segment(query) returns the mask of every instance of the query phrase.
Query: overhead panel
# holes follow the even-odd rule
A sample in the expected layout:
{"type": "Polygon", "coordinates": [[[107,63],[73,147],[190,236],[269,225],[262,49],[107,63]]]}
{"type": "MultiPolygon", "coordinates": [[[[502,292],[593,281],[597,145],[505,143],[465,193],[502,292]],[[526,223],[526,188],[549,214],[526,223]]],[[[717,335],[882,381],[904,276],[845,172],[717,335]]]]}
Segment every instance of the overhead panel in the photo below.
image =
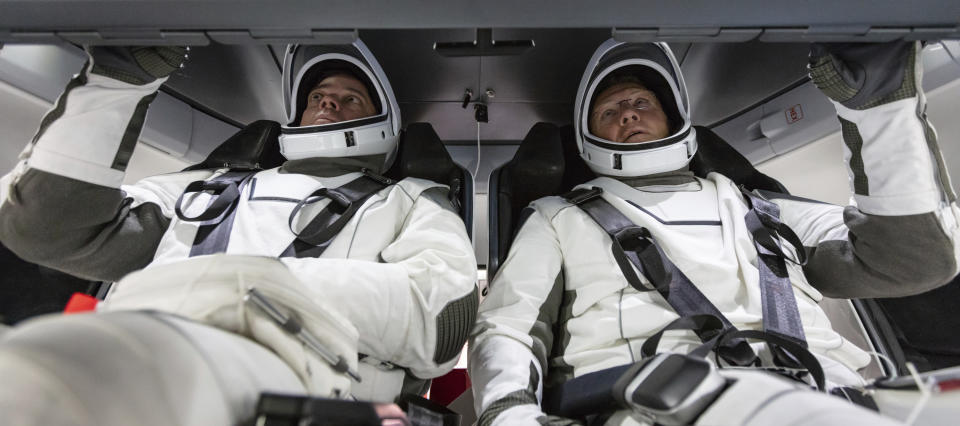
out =
{"type": "Polygon", "coordinates": [[[692,117],[695,124],[710,125],[754,106],[773,94],[780,92],[806,79],[808,44],[794,43],[771,44],[754,41],[745,43],[695,43],[691,45],[681,66],[687,86],[692,108],[692,117]]]}
{"type": "Polygon", "coordinates": [[[47,102],[52,103],[59,97],[64,87],[74,74],[80,71],[87,58],[83,51],[77,48],[46,45],[17,45],[4,47],[0,52],[0,80],[47,102]]]}
{"type": "Polygon", "coordinates": [[[495,39],[528,39],[534,41],[536,47],[521,55],[483,57],[481,62],[482,72],[481,87],[495,89],[496,94],[491,103],[510,102],[542,102],[573,104],[579,82],[587,62],[594,51],[602,42],[610,37],[610,31],[602,29],[575,31],[551,29],[498,29],[493,31],[495,39]]]}
{"type": "MultiPolygon", "coordinates": [[[[840,130],[835,108],[812,82],[806,81],[801,84],[777,94],[713,127],[714,131],[755,164],[789,152],[840,130]]],[[[923,88],[928,95],[936,93],[939,88],[960,79],[960,64],[957,60],[960,43],[953,41],[930,44],[925,47],[922,58],[924,71],[923,88]]]]}
{"type": "Polygon", "coordinates": [[[755,36],[770,41],[852,40],[879,41],[904,37],[957,38],[960,2],[945,0],[876,0],[868,3],[827,0],[772,2],[765,0],[690,0],[666,3],[655,0],[602,0],[591,2],[576,0],[489,0],[481,2],[470,0],[329,0],[321,3],[307,0],[246,0],[242,1],[166,0],[113,1],[37,0],[0,0],[0,40],[10,42],[58,36],[57,32],[94,32],[114,41],[122,39],[115,36],[117,31],[138,32],[132,38],[158,40],[191,37],[196,31],[210,31],[210,37],[217,38],[216,32],[249,32],[252,39],[288,37],[290,28],[297,31],[296,37],[311,37],[314,30],[490,28],[617,28],[650,35],[664,41],[706,41],[709,37],[727,41],[743,41],[755,36]],[[255,34],[276,33],[263,37],[255,34]]]}
{"type": "Polygon", "coordinates": [[[261,119],[282,120],[284,115],[281,97],[281,72],[267,45],[225,45],[214,43],[207,46],[192,47],[187,61],[181,71],[174,73],[164,86],[192,105],[229,122],[242,125],[261,119]]]}
{"type": "Polygon", "coordinates": [[[451,41],[474,40],[475,34],[473,28],[452,30],[372,30],[360,32],[360,38],[366,44],[385,70],[399,102],[406,103],[445,102],[461,102],[465,89],[470,89],[476,94],[480,63],[478,57],[444,57],[434,52],[433,45],[439,41],[451,41]]]}

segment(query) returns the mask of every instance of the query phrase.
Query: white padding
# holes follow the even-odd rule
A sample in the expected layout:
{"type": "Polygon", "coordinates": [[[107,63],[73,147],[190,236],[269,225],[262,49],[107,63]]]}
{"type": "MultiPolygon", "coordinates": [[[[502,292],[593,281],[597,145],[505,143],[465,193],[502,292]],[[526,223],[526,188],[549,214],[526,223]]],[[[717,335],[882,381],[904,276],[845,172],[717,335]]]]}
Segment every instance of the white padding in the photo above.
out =
{"type": "Polygon", "coordinates": [[[28,322],[7,333],[0,342],[0,374],[4,378],[0,390],[0,417],[5,425],[194,425],[237,424],[252,417],[261,392],[303,393],[304,389],[294,372],[269,350],[243,337],[164,314],[140,312],[118,312],[109,314],[53,315],[28,322]]]}
{"type": "Polygon", "coordinates": [[[280,142],[281,152],[285,158],[292,160],[316,157],[339,157],[384,154],[392,151],[396,145],[397,137],[392,135],[389,131],[390,124],[388,120],[370,126],[346,129],[342,131],[332,131],[297,134],[280,134],[280,142]],[[349,132],[353,138],[352,145],[348,147],[347,136],[349,132]]]}
{"type": "Polygon", "coordinates": [[[110,187],[119,187],[122,182],[124,172],[111,167],[138,103],[145,97],[155,92],[166,79],[161,79],[142,86],[137,86],[89,73],[87,85],[74,88],[66,97],[58,102],[66,102],[62,114],[48,126],[38,141],[27,163],[29,167],[87,182],[110,187]]]}
{"type": "MultiPolygon", "coordinates": [[[[842,118],[855,124],[863,140],[861,153],[869,191],[868,195],[853,194],[860,211],[871,214],[889,216],[921,214],[934,211],[941,205],[942,193],[937,174],[937,167],[924,135],[924,124],[917,115],[918,97],[913,97],[861,111],[849,109],[834,101],[838,113],[842,118]]],[[[845,143],[844,148],[844,159],[849,164],[852,154],[845,143]]]]}

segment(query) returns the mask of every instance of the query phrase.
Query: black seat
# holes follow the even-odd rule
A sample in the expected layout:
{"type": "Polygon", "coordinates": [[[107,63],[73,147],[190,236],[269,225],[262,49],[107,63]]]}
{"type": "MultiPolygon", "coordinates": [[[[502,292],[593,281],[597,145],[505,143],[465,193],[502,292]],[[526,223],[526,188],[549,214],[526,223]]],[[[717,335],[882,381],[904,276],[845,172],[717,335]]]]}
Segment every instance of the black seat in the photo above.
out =
{"type": "MultiPolygon", "coordinates": [[[[408,177],[427,179],[450,186],[451,200],[465,224],[468,233],[472,238],[473,197],[472,174],[454,162],[442,142],[429,123],[411,123],[400,134],[396,156],[393,166],[384,175],[396,180],[408,177]]],[[[216,168],[268,169],[282,165],[285,159],[280,152],[278,138],[280,134],[280,124],[267,120],[259,120],[243,128],[222,143],[210,153],[204,161],[185,169],[183,171],[216,168]]]]}
{"type": "Polygon", "coordinates": [[[540,122],[535,124],[525,136],[511,160],[492,171],[489,178],[489,255],[487,265],[487,279],[492,279],[508,252],[517,228],[522,221],[521,212],[529,203],[541,197],[565,193],[578,184],[593,179],[594,175],[578,155],[576,145],[572,138],[572,127],[559,128],[554,124],[540,122]],[[562,135],[568,131],[571,137],[567,140],[562,135]]]}
{"type": "Polygon", "coordinates": [[[472,173],[455,163],[430,123],[411,123],[401,132],[396,157],[392,166],[384,175],[397,180],[408,177],[421,178],[448,185],[450,189],[449,197],[465,224],[468,235],[472,238],[473,212],[473,198],[474,194],[472,173]]]}
{"type": "Polygon", "coordinates": [[[280,151],[278,139],[280,132],[280,123],[268,120],[258,120],[241,129],[214,149],[203,162],[187,167],[184,171],[227,167],[232,168],[259,169],[268,169],[280,166],[285,160],[280,151]]]}
{"type": "MultiPolygon", "coordinates": [[[[488,277],[492,280],[509,251],[514,236],[523,220],[520,216],[524,207],[538,198],[566,193],[577,185],[596,177],[580,156],[575,140],[573,127],[569,125],[561,127],[546,123],[536,123],[526,136],[512,159],[492,172],[489,181],[489,255],[487,267],[488,277]]],[[[690,164],[691,170],[700,178],[715,170],[749,189],[760,189],[783,193],[788,193],[785,187],[774,179],[760,172],[742,155],[709,129],[697,126],[698,150],[690,164]]]]}

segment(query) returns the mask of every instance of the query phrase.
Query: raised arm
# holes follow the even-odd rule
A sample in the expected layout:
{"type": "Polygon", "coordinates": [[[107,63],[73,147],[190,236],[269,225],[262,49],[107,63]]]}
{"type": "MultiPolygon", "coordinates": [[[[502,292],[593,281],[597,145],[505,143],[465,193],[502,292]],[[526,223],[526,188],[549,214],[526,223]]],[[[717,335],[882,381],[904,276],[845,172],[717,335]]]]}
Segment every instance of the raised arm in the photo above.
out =
{"type": "Polygon", "coordinates": [[[921,47],[919,42],[894,42],[881,44],[846,44],[812,45],[809,73],[814,82],[831,100],[838,112],[844,143],[844,158],[848,166],[855,204],[844,208],[787,197],[777,198],[783,220],[799,235],[810,258],[804,269],[809,281],[825,295],[835,297],[897,297],[925,292],[948,282],[957,272],[958,218],[960,214],[933,128],[927,119],[925,98],[921,88],[921,47]]]}
{"type": "Polygon", "coordinates": [[[98,280],[114,280],[149,263],[170,220],[170,203],[177,198],[169,181],[156,181],[129,188],[121,188],[125,170],[140,133],[149,104],[168,75],[179,67],[186,53],[183,48],[161,47],[148,48],[92,47],[87,49],[90,59],[79,74],[72,79],[52,109],[44,117],[34,138],[24,150],[16,167],[0,181],[0,240],[22,258],[83,277],[98,280]]]}

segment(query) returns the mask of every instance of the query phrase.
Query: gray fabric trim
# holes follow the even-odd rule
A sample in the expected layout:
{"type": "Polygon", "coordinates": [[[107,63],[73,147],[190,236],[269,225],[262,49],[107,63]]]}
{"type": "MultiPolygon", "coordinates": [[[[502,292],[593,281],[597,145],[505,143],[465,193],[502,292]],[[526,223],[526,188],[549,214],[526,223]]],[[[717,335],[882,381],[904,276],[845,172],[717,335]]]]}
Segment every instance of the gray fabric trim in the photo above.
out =
{"type": "Polygon", "coordinates": [[[838,116],[841,126],[843,140],[851,152],[850,164],[849,165],[854,175],[854,192],[859,195],[865,196],[869,196],[869,188],[868,179],[864,169],[864,165],[862,153],[863,140],[855,123],[846,120],[838,116]]]}
{"type": "Polygon", "coordinates": [[[564,283],[562,270],[557,275],[546,300],[541,305],[537,319],[528,334],[532,337],[533,343],[533,352],[541,366],[545,369],[548,365],[548,350],[552,349],[554,336],[552,330],[556,323],[559,316],[563,293],[564,283]]]}
{"type": "Polygon", "coordinates": [[[18,203],[4,203],[0,208],[0,238],[7,247],[25,260],[56,269],[90,280],[103,281],[116,281],[128,273],[141,269],[152,261],[160,240],[170,223],[158,205],[147,202],[131,209],[132,199],[126,197],[122,190],[97,185],[29,168],[20,178],[13,190],[20,194],[18,203]]]}
{"type": "Polygon", "coordinates": [[[93,59],[94,64],[91,72],[100,75],[134,85],[143,85],[167,76],[177,70],[185,60],[186,48],[174,46],[144,46],[136,47],[114,46],[89,46],[85,49],[93,59]]]}
{"type": "Polygon", "coordinates": [[[433,359],[435,363],[441,364],[450,360],[457,356],[460,352],[469,335],[471,329],[475,323],[479,302],[478,290],[475,285],[473,290],[465,296],[446,305],[436,318],[437,333],[435,354],[433,359]]]}
{"type": "Polygon", "coordinates": [[[825,55],[814,60],[809,66],[809,74],[811,79],[820,90],[830,98],[838,102],[845,102],[852,98],[857,94],[857,90],[849,86],[843,79],[840,74],[836,69],[834,63],[837,59],[832,55],[825,55]]]}
{"type": "Polygon", "coordinates": [[[630,200],[625,200],[627,203],[653,218],[662,224],[670,226],[720,226],[722,225],[721,221],[695,221],[697,220],[689,221],[668,221],[659,217],[652,212],[630,200]]]}
{"type": "Polygon", "coordinates": [[[374,155],[347,157],[316,157],[294,160],[289,160],[283,163],[277,173],[289,173],[302,174],[320,177],[334,177],[353,172],[359,172],[365,168],[369,169],[377,173],[382,173],[386,154],[372,154],[374,155]]]}
{"type": "Polygon", "coordinates": [[[302,200],[291,198],[282,197],[262,196],[256,196],[256,190],[257,178],[255,177],[250,180],[249,188],[248,201],[272,201],[277,202],[298,203],[302,200]]]}
{"type": "Polygon", "coordinates": [[[140,134],[143,127],[149,104],[156,98],[157,94],[156,91],[152,94],[144,97],[139,101],[127,126],[115,157],[110,168],[121,171],[125,171],[128,165],[133,152],[139,139],[140,134]]]}
{"type": "Polygon", "coordinates": [[[116,46],[90,46],[85,49],[93,59],[93,65],[91,73],[103,76],[133,85],[143,85],[157,79],[145,71],[138,65],[137,61],[128,47],[116,46]]]}
{"type": "Polygon", "coordinates": [[[917,57],[920,53],[918,41],[896,41],[891,43],[861,44],[822,44],[816,43],[811,46],[811,62],[809,66],[810,76],[813,81],[827,96],[851,109],[863,110],[876,106],[916,96],[917,92],[917,57]]]}
{"type": "Polygon", "coordinates": [[[449,189],[445,187],[437,186],[426,189],[421,192],[421,197],[424,197],[438,205],[440,207],[455,214],[459,217],[459,212],[454,207],[449,198],[449,189]]]}
{"type": "Polygon", "coordinates": [[[563,358],[572,336],[567,328],[567,323],[572,317],[572,309],[578,295],[575,290],[564,290],[558,321],[554,325],[554,339],[549,362],[549,368],[545,370],[545,387],[553,387],[561,384],[573,378],[574,374],[573,367],[566,363],[563,358]]]}
{"type": "Polygon", "coordinates": [[[76,88],[87,84],[87,72],[91,66],[88,60],[84,65],[80,72],[69,81],[63,92],[59,97],[54,108],[44,116],[37,132],[31,142],[32,144],[36,143],[54,121],[60,118],[63,114],[65,110],[69,93],[76,88]]]}
{"type": "MultiPolygon", "coordinates": [[[[886,82],[885,87],[878,87],[876,91],[882,94],[882,95],[868,101],[862,106],[856,109],[864,110],[873,107],[913,97],[917,95],[916,67],[916,61],[919,54],[919,49],[911,46],[907,51],[898,53],[890,52],[896,55],[906,55],[906,58],[901,58],[892,64],[897,68],[893,69],[878,69],[872,70],[868,69],[866,73],[872,73],[875,75],[888,75],[891,77],[890,81],[886,82]],[[888,91],[890,86],[897,87],[897,89],[892,91],[888,91]],[[906,65],[901,65],[903,59],[906,59],[906,65]],[[886,90],[889,93],[883,94],[886,90]]],[[[918,42],[908,42],[915,45],[918,42]]]]}
{"type": "Polygon", "coordinates": [[[825,202],[801,197],[789,194],[784,194],[782,193],[764,190],[755,190],[754,192],[758,194],[765,199],[771,201],[780,199],[800,202],[809,203],[819,204],[824,205],[833,205],[825,202]]]}
{"type": "Polygon", "coordinates": [[[536,390],[540,379],[535,366],[531,361],[530,368],[530,375],[528,387],[525,389],[514,391],[495,401],[484,411],[479,415],[477,426],[488,426],[504,411],[515,406],[537,404],[536,395],[536,390]]]}
{"type": "Polygon", "coordinates": [[[826,296],[836,298],[901,297],[926,292],[950,281],[957,267],[953,254],[953,246],[941,227],[935,213],[903,216],[879,216],[862,213],[854,207],[846,207],[843,214],[844,221],[849,229],[849,240],[833,240],[820,242],[816,247],[807,247],[808,261],[803,270],[810,283],[826,296]]]}
{"type": "Polygon", "coordinates": [[[603,175],[620,181],[634,188],[639,188],[649,186],[672,185],[680,185],[698,182],[693,172],[689,170],[689,166],[685,166],[677,170],[636,177],[609,176],[603,175]]]}
{"type": "Polygon", "coordinates": [[[178,70],[186,60],[187,50],[185,47],[175,46],[140,46],[130,48],[133,56],[140,68],[153,77],[158,78],[165,77],[178,70]]]}
{"type": "Polygon", "coordinates": [[[923,124],[924,128],[924,134],[928,148],[935,160],[938,174],[938,180],[942,191],[949,202],[956,202],[956,195],[952,187],[950,178],[945,163],[942,152],[939,147],[935,131],[928,119],[925,112],[925,104],[921,102],[918,105],[917,115],[923,124]]]}

